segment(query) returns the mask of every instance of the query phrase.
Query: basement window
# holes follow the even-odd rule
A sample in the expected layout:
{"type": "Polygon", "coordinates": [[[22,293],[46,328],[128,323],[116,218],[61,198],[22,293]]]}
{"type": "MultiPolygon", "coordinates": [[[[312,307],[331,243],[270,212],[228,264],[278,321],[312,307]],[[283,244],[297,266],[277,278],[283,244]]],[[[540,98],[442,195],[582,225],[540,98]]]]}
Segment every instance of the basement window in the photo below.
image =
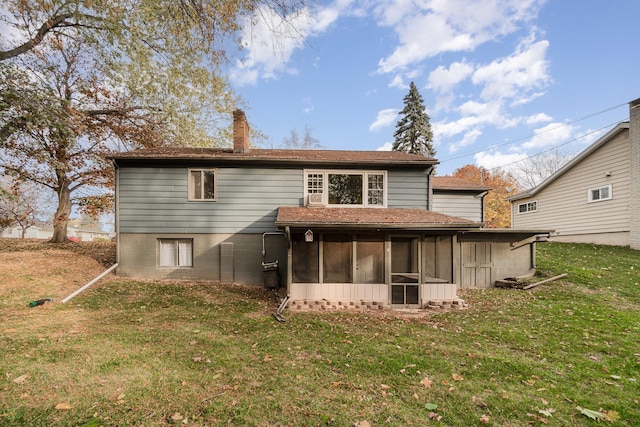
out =
{"type": "Polygon", "coordinates": [[[193,267],[193,239],[158,239],[158,267],[193,267]]]}

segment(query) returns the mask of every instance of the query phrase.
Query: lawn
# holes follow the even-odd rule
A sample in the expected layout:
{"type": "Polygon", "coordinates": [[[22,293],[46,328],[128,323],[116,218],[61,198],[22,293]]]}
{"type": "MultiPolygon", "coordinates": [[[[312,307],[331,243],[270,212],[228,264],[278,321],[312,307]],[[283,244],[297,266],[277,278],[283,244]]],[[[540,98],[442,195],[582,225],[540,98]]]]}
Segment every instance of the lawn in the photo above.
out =
{"type": "Polygon", "coordinates": [[[640,252],[622,248],[569,244],[539,244],[538,267],[543,278],[567,272],[568,277],[526,291],[498,289],[467,291],[461,296],[470,304],[468,309],[417,317],[387,312],[283,312],[287,322],[277,323],[272,316],[279,304],[274,294],[252,287],[203,282],[138,281],[109,277],[65,304],[58,301],[99,273],[108,263],[108,257],[90,257],[90,251],[40,245],[18,248],[0,245],[0,425],[110,426],[114,425],[365,426],[480,425],[503,426],[541,425],[572,426],[607,424],[626,426],[640,425],[640,252]],[[56,301],[29,309],[28,301],[51,296],[56,301]]]}

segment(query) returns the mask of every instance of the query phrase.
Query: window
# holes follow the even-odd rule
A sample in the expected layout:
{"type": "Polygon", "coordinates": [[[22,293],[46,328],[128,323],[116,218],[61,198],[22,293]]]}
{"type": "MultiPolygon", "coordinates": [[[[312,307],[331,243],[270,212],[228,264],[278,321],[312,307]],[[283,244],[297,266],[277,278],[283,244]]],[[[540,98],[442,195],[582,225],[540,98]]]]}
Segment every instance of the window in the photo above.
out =
{"type": "Polygon", "coordinates": [[[518,212],[519,214],[532,212],[536,212],[537,210],[537,201],[531,201],[533,202],[528,202],[520,204],[518,204],[518,212]]]}
{"type": "Polygon", "coordinates": [[[159,239],[158,252],[159,252],[158,263],[159,267],[193,267],[193,239],[159,239]]]}
{"type": "Polygon", "coordinates": [[[188,200],[209,201],[216,201],[216,173],[215,169],[190,169],[189,174],[188,191],[189,195],[188,200]]]}
{"type": "Polygon", "coordinates": [[[305,175],[307,201],[320,202],[325,205],[336,207],[347,207],[351,206],[362,207],[385,207],[385,186],[386,176],[385,172],[365,171],[308,171],[305,175]],[[310,197],[317,194],[320,196],[310,197]]]}
{"type": "Polygon", "coordinates": [[[607,200],[612,199],[612,185],[608,185],[599,188],[589,189],[588,192],[588,203],[607,200]]]}

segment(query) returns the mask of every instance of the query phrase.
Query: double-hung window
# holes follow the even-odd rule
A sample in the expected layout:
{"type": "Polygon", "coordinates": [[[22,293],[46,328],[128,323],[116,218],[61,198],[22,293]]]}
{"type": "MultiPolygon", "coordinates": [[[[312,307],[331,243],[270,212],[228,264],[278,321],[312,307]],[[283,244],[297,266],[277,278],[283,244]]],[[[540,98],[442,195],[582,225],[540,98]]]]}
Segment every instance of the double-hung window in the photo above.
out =
{"type": "Polygon", "coordinates": [[[518,204],[518,213],[520,214],[532,212],[536,212],[537,210],[537,201],[532,201],[530,202],[529,202],[518,204]]]}
{"type": "Polygon", "coordinates": [[[382,171],[356,171],[331,170],[327,171],[305,171],[305,177],[307,201],[311,203],[319,203],[331,207],[384,207],[386,203],[386,173],[382,171]]]}
{"type": "Polygon", "coordinates": [[[158,267],[193,267],[193,239],[158,239],[158,267]]]}
{"type": "Polygon", "coordinates": [[[216,201],[217,195],[216,187],[217,183],[216,176],[216,169],[189,169],[188,188],[188,199],[192,201],[216,201]]]}
{"type": "Polygon", "coordinates": [[[608,185],[597,188],[588,189],[588,203],[607,200],[612,199],[612,185],[608,185]]]}

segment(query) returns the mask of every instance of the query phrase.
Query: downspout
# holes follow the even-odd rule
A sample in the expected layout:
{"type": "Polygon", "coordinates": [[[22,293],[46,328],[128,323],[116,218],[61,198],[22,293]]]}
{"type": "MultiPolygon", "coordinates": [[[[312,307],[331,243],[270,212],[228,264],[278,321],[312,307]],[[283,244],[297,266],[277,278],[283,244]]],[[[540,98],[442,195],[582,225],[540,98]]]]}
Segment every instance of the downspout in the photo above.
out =
{"type": "Polygon", "coordinates": [[[488,191],[486,191],[481,194],[480,193],[481,205],[481,222],[484,223],[484,214],[485,210],[484,205],[484,200],[485,196],[490,192],[488,191]]]}
{"type": "Polygon", "coordinates": [[[116,264],[119,264],[120,260],[120,231],[119,227],[120,223],[119,216],[119,169],[115,160],[112,160],[114,167],[114,209],[114,213],[115,217],[114,222],[114,231],[116,235],[116,264]]]}

